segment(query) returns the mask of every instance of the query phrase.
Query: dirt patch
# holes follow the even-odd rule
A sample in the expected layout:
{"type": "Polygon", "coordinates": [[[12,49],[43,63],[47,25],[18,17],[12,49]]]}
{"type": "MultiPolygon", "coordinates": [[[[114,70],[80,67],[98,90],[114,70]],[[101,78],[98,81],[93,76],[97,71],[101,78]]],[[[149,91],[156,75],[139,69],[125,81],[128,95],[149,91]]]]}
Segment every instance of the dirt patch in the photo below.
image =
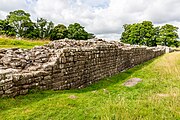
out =
{"type": "Polygon", "coordinates": [[[77,99],[77,96],[73,95],[71,95],[67,98],[73,99],[77,99]]]}
{"type": "Polygon", "coordinates": [[[136,85],[137,84],[143,80],[139,78],[132,78],[130,79],[123,84],[124,86],[128,87],[132,87],[136,85]]]}
{"type": "Polygon", "coordinates": [[[110,92],[106,89],[103,89],[104,93],[108,93],[110,92]]]}
{"type": "Polygon", "coordinates": [[[173,93],[174,94],[164,94],[160,93],[162,94],[157,94],[158,97],[177,97],[177,94],[173,93]]]}
{"type": "Polygon", "coordinates": [[[169,97],[171,95],[167,94],[157,94],[157,96],[162,97],[169,97]]]}

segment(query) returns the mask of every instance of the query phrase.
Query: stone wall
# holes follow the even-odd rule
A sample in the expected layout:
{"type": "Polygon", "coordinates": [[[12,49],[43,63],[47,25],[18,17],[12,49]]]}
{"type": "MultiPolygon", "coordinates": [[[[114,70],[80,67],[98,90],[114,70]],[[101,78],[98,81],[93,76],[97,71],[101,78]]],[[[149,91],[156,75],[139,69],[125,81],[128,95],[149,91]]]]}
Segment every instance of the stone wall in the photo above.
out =
{"type": "Polygon", "coordinates": [[[61,40],[59,41],[54,41],[47,45],[36,47],[30,50],[16,49],[18,48],[8,49],[0,49],[0,97],[9,96],[16,96],[18,95],[27,94],[30,89],[40,89],[47,90],[45,89],[62,90],[67,89],[82,88],[99,80],[105,77],[113,75],[127,69],[161,55],[165,53],[165,48],[153,48],[134,46],[125,46],[118,42],[107,42],[100,40],[77,41],[73,40],[61,40]]]}

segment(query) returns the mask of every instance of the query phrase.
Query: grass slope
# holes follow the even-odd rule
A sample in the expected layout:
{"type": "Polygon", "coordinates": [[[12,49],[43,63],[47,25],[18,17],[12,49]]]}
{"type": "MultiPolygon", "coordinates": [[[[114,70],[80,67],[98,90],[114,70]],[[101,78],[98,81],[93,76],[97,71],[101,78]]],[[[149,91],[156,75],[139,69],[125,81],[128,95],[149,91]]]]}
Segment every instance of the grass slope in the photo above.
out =
{"type": "Polygon", "coordinates": [[[163,119],[174,120],[180,120],[180,52],[174,52],[176,53],[167,54],[163,56],[140,65],[133,68],[124,72],[118,74],[112,77],[106,78],[97,83],[90,86],[86,88],[79,90],[55,91],[31,91],[30,94],[23,96],[19,96],[15,98],[0,98],[0,120],[22,120],[26,119],[31,120],[90,120],[94,119],[99,120],[139,120],[143,119],[148,120],[159,120],[163,119]],[[135,77],[141,78],[144,81],[131,88],[125,87],[122,84],[130,78],[134,78],[135,77]]]}
{"type": "Polygon", "coordinates": [[[13,47],[17,48],[21,48],[28,49],[35,47],[33,46],[39,46],[49,43],[49,41],[45,40],[20,40],[8,38],[0,38],[0,48],[15,48],[13,47]]]}

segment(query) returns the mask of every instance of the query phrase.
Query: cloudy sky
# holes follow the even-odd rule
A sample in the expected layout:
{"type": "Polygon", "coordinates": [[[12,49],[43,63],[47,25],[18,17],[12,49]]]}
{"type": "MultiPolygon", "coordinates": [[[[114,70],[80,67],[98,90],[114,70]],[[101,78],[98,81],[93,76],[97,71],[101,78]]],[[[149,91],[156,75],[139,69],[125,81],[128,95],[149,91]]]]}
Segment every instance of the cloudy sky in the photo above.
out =
{"type": "Polygon", "coordinates": [[[111,39],[119,39],[121,33],[123,29],[122,28],[123,24],[133,23],[136,22],[140,22],[144,20],[148,20],[152,21],[156,25],[162,25],[167,23],[175,25],[180,27],[180,0],[0,0],[0,19],[5,19],[7,15],[10,11],[13,11],[18,9],[22,9],[31,14],[32,21],[38,18],[42,17],[57,24],[58,23],[62,23],[66,25],[72,23],[77,22],[84,26],[88,32],[95,33],[97,37],[111,39]]]}

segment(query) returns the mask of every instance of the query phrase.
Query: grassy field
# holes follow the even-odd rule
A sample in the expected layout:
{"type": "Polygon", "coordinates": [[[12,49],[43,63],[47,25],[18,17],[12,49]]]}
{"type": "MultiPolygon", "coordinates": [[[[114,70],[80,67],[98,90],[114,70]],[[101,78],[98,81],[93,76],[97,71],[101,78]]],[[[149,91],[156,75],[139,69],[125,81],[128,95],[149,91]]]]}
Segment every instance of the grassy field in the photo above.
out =
{"type": "Polygon", "coordinates": [[[21,48],[28,49],[35,47],[33,46],[38,46],[43,45],[49,43],[49,41],[47,40],[19,40],[8,38],[0,38],[0,48],[15,48],[13,47],[17,48],[21,48]]]}
{"type": "Polygon", "coordinates": [[[27,95],[23,96],[19,96],[15,98],[0,98],[0,120],[25,120],[23,119],[32,120],[93,120],[91,119],[100,120],[166,120],[180,120],[180,52],[174,52],[176,53],[171,53],[150,61],[118,74],[112,77],[106,78],[97,83],[90,86],[86,88],[79,90],[53,91],[32,91],[27,95]],[[140,78],[144,81],[131,88],[126,87],[121,85],[130,78],[134,78],[135,77],[140,78]]]}

